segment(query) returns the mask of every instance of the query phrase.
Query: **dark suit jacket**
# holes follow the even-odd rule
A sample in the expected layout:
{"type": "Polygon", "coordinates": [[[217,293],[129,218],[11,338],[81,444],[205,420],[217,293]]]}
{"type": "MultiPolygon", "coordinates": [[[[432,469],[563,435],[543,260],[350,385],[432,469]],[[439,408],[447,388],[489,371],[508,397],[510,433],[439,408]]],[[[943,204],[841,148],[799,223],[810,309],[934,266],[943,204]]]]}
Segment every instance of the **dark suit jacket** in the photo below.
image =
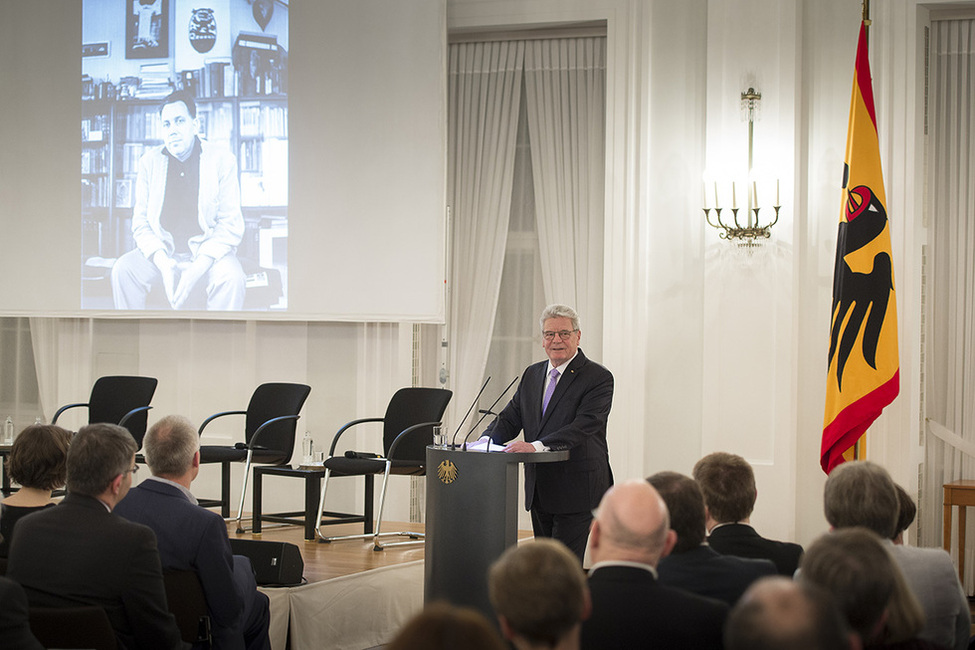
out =
{"type": "Polygon", "coordinates": [[[216,648],[244,648],[242,620],[243,614],[243,602],[234,578],[233,560],[225,522],[219,515],[189,501],[178,488],[155,480],[146,480],[130,490],[114,510],[117,515],[149,527],[155,532],[163,569],[192,570],[198,574],[205,593],[210,612],[216,648]]]}
{"type": "Polygon", "coordinates": [[[44,646],[35,638],[30,629],[28,617],[28,603],[23,589],[14,581],[4,577],[0,577],[0,647],[4,648],[22,650],[43,650],[44,646]]]}
{"type": "Polygon", "coordinates": [[[722,525],[712,530],[707,539],[708,544],[718,553],[747,558],[768,559],[773,562],[781,575],[792,577],[797,569],[803,550],[799,544],[771,540],[761,537],[750,525],[737,523],[722,525]]]}
{"type": "Polygon", "coordinates": [[[588,579],[592,601],[592,613],[589,619],[583,622],[581,640],[583,649],[607,650],[617,648],[630,650],[636,648],[665,648],[669,650],[705,650],[723,647],[722,629],[730,608],[724,603],[660,584],[649,571],[638,567],[626,566],[602,566],[592,571],[588,579]]]}
{"type": "Polygon", "coordinates": [[[569,460],[559,463],[525,464],[526,510],[536,506],[546,513],[561,514],[584,512],[596,507],[604,493],[612,483],[612,474],[609,466],[606,426],[612,403],[614,384],[612,373],[604,367],[587,359],[580,348],[560,379],[543,417],[541,411],[542,394],[547,378],[548,360],[527,367],[514,396],[484,433],[499,445],[514,439],[523,429],[526,442],[540,441],[553,450],[570,450],[569,460]],[[534,504],[536,488],[539,502],[534,504]]]}
{"type": "Polygon", "coordinates": [[[657,568],[659,580],[662,584],[681,589],[703,596],[720,600],[733,606],[752,582],[763,576],[777,575],[777,568],[770,560],[760,559],[749,559],[720,554],[707,546],[703,545],[689,551],[672,554],[660,560],[657,568]]]}
{"type": "Polygon", "coordinates": [[[174,619],[168,608],[155,536],[151,529],[115,516],[96,498],[69,493],[59,505],[27,516],[18,522],[17,531],[10,552],[7,576],[23,585],[31,606],[52,607],[95,605],[104,607],[122,646],[133,650],[170,649],[184,647],[174,619]]]}

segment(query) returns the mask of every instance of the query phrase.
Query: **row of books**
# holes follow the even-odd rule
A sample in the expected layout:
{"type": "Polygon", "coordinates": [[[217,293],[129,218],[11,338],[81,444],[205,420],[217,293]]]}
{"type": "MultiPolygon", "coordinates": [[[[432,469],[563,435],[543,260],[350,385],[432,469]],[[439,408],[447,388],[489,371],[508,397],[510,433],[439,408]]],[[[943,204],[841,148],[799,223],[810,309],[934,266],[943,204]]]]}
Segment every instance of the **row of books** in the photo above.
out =
{"type": "Polygon", "coordinates": [[[241,102],[240,107],[240,114],[241,122],[240,129],[242,137],[248,137],[263,136],[269,138],[288,138],[288,107],[274,104],[262,104],[258,102],[241,102]]]}
{"type": "Polygon", "coordinates": [[[196,98],[232,97],[237,95],[239,82],[239,76],[234,70],[229,60],[216,60],[207,62],[202,68],[184,70],[180,72],[179,79],[180,87],[192,93],[196,98]]]}
{"type": "Polygon", "coordinates": [[[109,115],[105,114],[101,114],[83,118],[81,122],[82,138],[82,142],[105,142],[109,139],[111,123],[109,115]]]}
{"type": "Polygon", "coordinates": [[[110,179],[106,176],[91,178],[82,178],[82,207],[107,207],[112,197],[110,179]]]}
{"type": "Polygon", "coordinates": [[[108,170],[109,160],[110,160],[108,147],[102,147],[98,148],[86,148],[81,150],[81,174],[91,174],[106,173],[108,170]]]}

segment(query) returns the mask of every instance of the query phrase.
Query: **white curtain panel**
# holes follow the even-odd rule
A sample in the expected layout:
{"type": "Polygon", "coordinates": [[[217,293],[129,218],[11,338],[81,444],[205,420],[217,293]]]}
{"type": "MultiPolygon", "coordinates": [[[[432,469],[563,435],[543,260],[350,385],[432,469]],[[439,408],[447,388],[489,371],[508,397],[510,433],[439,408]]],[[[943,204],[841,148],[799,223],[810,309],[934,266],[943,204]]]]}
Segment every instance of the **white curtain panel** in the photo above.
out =
{"type": "Polygon", "coordinates": [[[448,202],[452,210],[452,258],[450,302],[448,330],[450,387],[455,392],[446,421],[449,427],[456,427],[480,387],[490,345],[503,265],[511,199],[518,111],[521,94],[525,44],[520,41],[452,44],[449,51],[448,112],[448,202]]]}
{"type": "Polygon", "coordinates": [[[605,141],[605,37],[542,40],[528,42],[525,56],[525,83],[543,283],[547,302],[573,305],[582,317],[585,334],[583,345],[591,355],[601,353],[602,275],[590,272],[603,266],[604,155],[605,141]]]}
{"type": "MultiPolygon", "coordinates": [[[[925,396],[926,417],[964,440],[975,441],[975,270],[975,109],[975,20],[953,20],[932,22],[929,111],[927,212],[930,230],[926,264],[927,285],[925,396]]],[[[942,542],[942,510],[943,484],[958,479],[975,479],[975,459],[951,443],[951,436],[934,436],[928,427],[925,443],[925,467],[920,508],[921,545],[940,546],[942,542]]],[[[972,593],[973,550],[968,546],[964,584],[968,593],[972,593]]],[[[971,538],[975,531],[970,525],[967,535],[971,538]]]]}
{"type": "Polygon", "coordinates": [[[59,406],[69,403],[87,402],[94,379],[91,371],[93,324],[92,319],[74,318],[53,318],[31,317],[29,322],[40,405],[44,422],[50,422],[59,406]]]}

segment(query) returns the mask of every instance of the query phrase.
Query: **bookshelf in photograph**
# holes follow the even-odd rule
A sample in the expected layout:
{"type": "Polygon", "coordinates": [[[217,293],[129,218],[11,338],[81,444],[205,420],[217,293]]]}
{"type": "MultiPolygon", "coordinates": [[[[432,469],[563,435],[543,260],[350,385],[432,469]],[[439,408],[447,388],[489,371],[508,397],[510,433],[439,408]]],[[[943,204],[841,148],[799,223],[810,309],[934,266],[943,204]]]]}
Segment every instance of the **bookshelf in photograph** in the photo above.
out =
{"type": "Polygon", "coordinates": [[[112,160],[111,151],[113,102],[93,99],[84,103],[81,120],[81,200],[83,231],[83,255],[98,255],[102,247],[102,238],[107,228],[112,198],[112,160]]]}

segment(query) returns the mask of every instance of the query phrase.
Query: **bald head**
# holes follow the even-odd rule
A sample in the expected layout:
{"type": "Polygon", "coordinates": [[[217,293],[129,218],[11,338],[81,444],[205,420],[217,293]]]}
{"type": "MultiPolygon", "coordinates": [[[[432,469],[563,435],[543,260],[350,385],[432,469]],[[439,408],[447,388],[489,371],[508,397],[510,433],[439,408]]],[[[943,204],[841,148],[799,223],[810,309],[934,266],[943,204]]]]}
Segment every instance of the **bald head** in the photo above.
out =
{"type": "Polygon", "coordinates": [[[851,640],[838,610],[827,594],[813,586],[802,584],[781,576],[764,577],[752,584],[732,610],[725,627],[725,647],[729,650],[823,650],[849,648],[851,640]]]}
{"type": "Polygon", "coordinates": [[[642,480],[633,480],[611,487],[604,496],[597,511],[590,540],[590,550],[593,562],[610,561],[634,561],[656,566],[660,559],[669,553],[674,544],[676,537],[670,526],[668,511],[662,498],[650,484],[642,480]]]}

